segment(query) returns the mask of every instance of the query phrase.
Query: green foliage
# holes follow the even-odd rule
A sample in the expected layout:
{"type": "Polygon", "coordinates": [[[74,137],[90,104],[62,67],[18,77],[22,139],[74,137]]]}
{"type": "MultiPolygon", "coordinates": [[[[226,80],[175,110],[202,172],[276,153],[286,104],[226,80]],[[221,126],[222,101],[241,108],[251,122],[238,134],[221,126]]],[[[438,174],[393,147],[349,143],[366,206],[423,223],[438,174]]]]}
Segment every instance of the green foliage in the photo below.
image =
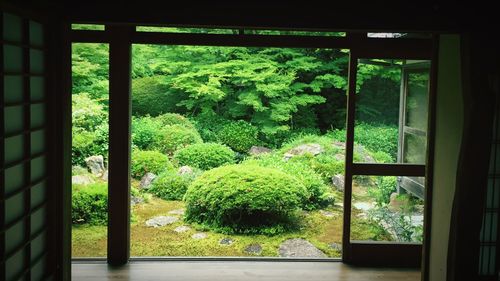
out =
{"type": "Polygon", "coordinates": [[[198,174],[197,172],[190,174],[186,174],[180,175],[173,171],[167,171],[160,174],[153,182],[150,189],[147,191],[164,200],[182,200],[185,193],[189,185],[191,184],[198,174]]]}
{"type": "Polygon", "coordinates": [[[281,156],[274,154],[270,154],[254,159],[250,159],[243,162],[244,164],[271,168],[279,170],[297,179],[305,186],[308,193],[301,205],[303,209],[310,210],[326,207],[334,202],[333,196],[330,192],[328,186],[326,186],[322,180],[320,175],[310,168],[309,163],[293,158],[288,161],[284,161],[281,156]]]}
{"type": "Polygon", "coordinates": [[[194,129],[190,128],[180,125],[170,125],[172,126],[167,126],[161,129],[159,138],[154,148],[168,155],[173,155],[175,151],[192,144],[201,143],[202,140],[198,132],[194,129]]]}
{"type": "Polygon", "coordinates": [[[174,158],[178,161],[180,165],[186,165],[204,170],[207,170],[215,168],[225,164],[230,164],[235,162],[235,153],[227,146],[215,143],[201,143],[199,144],[193,144],[179,150],[175,153],[174,158]]]}
{"type": "Polygon", "coordinates": [[[132,114],[135,116],[143,116],[147,115],[156,116],[168,112],[176,112],[178,109],[176,105],[180,100],[179,97],[168,90],[168,86],[162,84],[162,76],[153,76],[151,77],[143,77],[132,80],[132,114]]]}
{"type": "Polygon", "coordinates": [[[258,132],[257,128],[253,126],[249,123],[240,119],[239,121],[229,123],[223,126],[218,135],[219,141],[235,150],[235,151],[243,153],[247,153],[250,148],[254,145],[256,145],[259,143],[258,136],[258,132]]]}
{"type": "Polygon", "coordinates": [[[166,113],[155,117],[155,120],[161,124],[163,126],[178,125],[191,129],[195,129],[195,127],[191,121],[187,118],[179,114],[173,113],[166,113]]]}
{"type": "Polygon", "coordinates": [[[91,98],[96,100],[103,101],[107,99],[108,91],[109,54],[109,49],[108,44],[98,44],[76,43],[72,45],[72,92],[76,94],[83,93],[88,93],[91,98]]]}
{"type": "Polygon", "coordinates": [[[206,172],[196,179],[188,188],[185,198],[187,204],[186,219],[191,222],[196,222],[216,230],[229,233],[251,233],[274,234],[286,231],[292,227],[290,223],[294,213],[307,195],[305,187],[295,178],[275,169],[249,165],[231,165],[217,168],[206,172]]]}
{"type": "Polygon", "coordinates": [[[108,199],[107,184],[105,183],[94,183],[96,184],[84,185],[74,185],[72,195],[72,210],[71,214],[73,223],[76,224],[84,224],[82,223],[97,225],[105,225],[107,221],[108,199]]]}
{"type": "Polygon", "coordinates": [[[107,121],[107,112],[105,111],[103,106],[96,101],[90,98],[89,93],[82,93],[78,94],[72,94],[72,125],[81,129],[89,131],[94,129],[97,126],[107,121]]]}
{"type": "Polygon", "coordinates": [[[375,183],[376,187],[369,188],[368,193],[374,198],[377,205],[382,206],[387,205],[390,201],[390,197],[392,193],[396,191],[397,187],[397,177],[393,176],[378,176],[380,177],[375,177],[376,181],[375,183]]]}
{"type": "Polygon", "coordinates": [[[160,132],[163,125],[156,119],[146,115],[147,116],[141,117],[132,117],[132,142],[134,146],[140,149],[145,150],[152,149],[158,141],[160,137],[160,132]]]}
{"type": "Polygon", "coordinates": [[[389,210],[387,206],[379,206],[373,209],[369,214],[369,219],[375,222],[380,225],[384,225],[386,229],[390,230],[395,237],[393,237],[396,241],[407,242],[422,242],[423,236],[423,227],[418,225],[413,225],[411,213],[403,212],[393,212],[389,210]]]}
{"type": "Polygon", "coordinates": [[[137,150],[132,152],[131,161],[131,176],[134,178],[139,179],[149,172],[157,175],[163,171],[173,169],[173,165],[169,160],[167,156],[157,151],[139,151],[137,150]]]}

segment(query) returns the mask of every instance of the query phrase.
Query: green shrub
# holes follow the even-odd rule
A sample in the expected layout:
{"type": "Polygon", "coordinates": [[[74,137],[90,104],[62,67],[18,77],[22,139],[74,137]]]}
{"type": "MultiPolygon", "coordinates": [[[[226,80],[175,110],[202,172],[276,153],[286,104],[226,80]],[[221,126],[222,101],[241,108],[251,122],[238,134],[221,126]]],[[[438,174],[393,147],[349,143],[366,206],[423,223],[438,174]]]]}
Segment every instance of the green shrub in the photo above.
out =
{"type": "Polygon", "coordinates": [[[254,145],[259,144],[258,135],[258,131],[256,127],[247,122],[242,120],[239,120],[234,122],[229,123],[222,127],[222,128],[218,134],[219,141],[226,145],[230,147],[235,151],[243,153],[247,153],[250,148],[254,145]]]}
{"type": "Polygon", "coordinates": [[[179,114],[173,113],[166,113],[155,117],[154,119],[162,126],[181,125],[181,126],[192,129],[196,129],[193,123],[187,118],[179,114]]]}
{"type": "Polygon", "coordinates": [[[160,133],[162,126],[160,122],[149,116],[143,116],[145,117],[132,118],[132,143],[138,148],[144,150],[151,149],[157,142],[160,137],[159,131],[160,133]]]}
{"type": "Polygon", "coordinates": [[[345,166],[345,161],[338,160],[332,155],[324,154],[320,154],[310,159],[310,164],[311,168],[319,174],[325,181],[330,182],[332,177],[339,174],[344,174],[345,166]]]}
{"type": "Polygon", "coordinates": [[[169,160],[167,156],[157,151],[136,151],[138,150],[132,152],[131,161],[131,176],[134,178],[139,179],[149,172],[157,175],[162,172],[169,169],[173,169],[173,165],[169,160]]]}
{"type": "Polygon", "coordinates": [[[189,185],[191,184],[198,174],[197,172],[190,174],[186,174],[180,175],[175,171],[166,171],[158,176],[153,182],[150,189],[147,191],[164,200],[182,200],[185,193],[189,185]]]}
{"type": "Polygon", "coordinates": [[[378,206],[383,206],[389,203],[391,194],[397,190],[397,177],[393,176],[382,176],[378,177],[375,177],[375,186],[377,187],[372,187],[368,189],[369,195],[373,197],[375,201],[378,206]]]}
{"type": "Polygon", "coordinates": [[[226,164],[235,162],[235,153],[227,146],[215,143],[202,143],[198,144],[193,144],[181,149],[176,152],[174,158],[178,161],[180,165],[186,165],[204,170],[212,169],[220,166],[226,164]]]}
{"type": "Polygon", "coordinates": [[[160,83],[163,77],[159,76],[154,76],[150,77],[138,78],[132,80],[132,114],[135,116],[142,116],[147,115],[156,116],[166,112],[174,112],[178,109],[176,105],[178,102],[182,100],[182,95],[180,95],[175,92],[170,91],[169,87],[160,83]]]}
{"type": "Polygon", "coordinates": [[[107,112],[104,110],[103,105],[99,104],[96,100],[91,99],[87,93],[82,93],[78,94],[72,94],[72,125],[75,127],[90,131],[94,129],[97,126],[107,122],[107,112]]]}
{"type": "Polygon", "coordinates": [[[205,142],[218,142],[218,134],[222,127],[227,124],[232,122],[212,112],[202,112],[202,113],[193,118],[193,122],[196,128],[205,142]]]}
{"type": "Polygon", "coordinates": [[[181,125],[171,125],[163,128],[160,132],[160,136],[155,148],[160,151],[168,155],[173,155],[175,151],[192,144],[201,143],[202,140],[198,132],[194,129],[185,127],[181,125]]]}
{"type": "Polygon", "coordinates": [[[104,159],[107,159],[108,149],[108,140],[109,136],[107,123],[97,126],[93,132],[86,131],[81,128],[75,127],[72,128],[72,165],[78,165],[86,167],[85,158],[94,155],[103,155],[104,159]]]}
{"type": "Polygon", "coordinates": [[[308,162],[301,161],[301,159],[292,158],[288,161],[284,161],[278,154],[270,154],[254,159],[250,159],[243,162],[243,164],[255,165],[258,166],[272,168],[279,170],[297,179],[306,187],[307,195],[301,205],[303,209],[310,210],[326,207],[334,202],[333,195],[329,192],[329,187],[325,185],[320,175],[317,173],[310,167],[308,162]]]}
{"type": "Polygon", "coordinates": [[[199,223],[218,231],[229,233],[251,233],[274,234],[283,232],[295,226],[292,222],[294,213],[307,195],[304,185],[295,178],[275,169],[249,165],[231,165],[217,168],[206,172],[196,179],[189,187],[185,196],[185,200],[187,204],[186,217],[187,221],[199,223]]]}
{"type": "Polygon", "coordinates": [[[107,183],[96,183],[94,184],[86,185],[82,186],[78,185],[73,185],[72,200],[72,222],[76,224],[82,224],[105,225],[107,222],[108,198],[107,183]]]}

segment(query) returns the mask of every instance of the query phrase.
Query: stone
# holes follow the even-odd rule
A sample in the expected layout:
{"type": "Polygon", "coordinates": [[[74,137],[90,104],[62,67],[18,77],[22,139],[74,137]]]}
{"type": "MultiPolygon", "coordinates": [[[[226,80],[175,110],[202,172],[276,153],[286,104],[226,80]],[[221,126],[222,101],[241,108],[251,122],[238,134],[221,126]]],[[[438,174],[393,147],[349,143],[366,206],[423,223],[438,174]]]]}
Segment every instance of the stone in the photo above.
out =
{"type": "Polygon", "coordinates": [[[374,204],[369,202],[357,202],[352,205],[357,209],[361,210],[366,211],[370,210],[374,208],[374,204]]]}
{"type": "Polygon", "coordinates": [[[108,170],[106,170],[103,172],[103,176],[102,174],[101,179],[105,180],[103,181],[108,181],[108,170]]]}
{"type": "Polygon", "coordinates": [[[395,192],[390,195],[390,200],[388,208],[392,211],[399,211],[404,207],[406,203],[409,203],[403,198],[398,198],[398,193],[395,192]]]}
{"type": "Polygon", "coordinates": [[[191,237],[194,239],[199,240],[207,238],[208,236],[207,234],[202,232],[200,232],[193,234],[191,237]]]}
{"type": "Polygon", "coordinates": [[[327,257],[325,254],[308,241],[304,239],[300,238],[296,238],[294,239],[289,239],[283,242],[279,247],[278,253],[280,257],[306,257],[323,258],[327,257]]]}
{"type": "Polygon", "coordinates": [[[330,218],[336,217],[335,216],[335,214],[333,212],[322,210],[320,210],[319,213],[325,217],[330,218]]]}
{"type": "Polygon", "coordinates": [[[364,147],[359,145],[355,145],[354,149],[354,153],[358,155],[362,160],[363,163],[376,163],[375,159],[374,159],[364,147]]]}
{"type": "Polygon", "coordinates": [[[175,232],[180,233],[186,232],[190,230],[191,230],[191,228],[187,226],[178,226],[180,227],[176,227],[174,230],[175,232]]]}
{"type": "Polygon", "coordinates": [[[155,228],[160,227],[174,223],[178,221],[178,219],[177,217],[167,216],[156,216],[158,217],[154,217],[146,221],[146,226],[155,228]]]}
{"type": "Polygon", "coordinates": [[[183,175],[187,174],[188,175],[193,174],[194,171],[193,170],[190,166],[181,166],[178,170],[177,174],[179,175],[183,175]]]}
{"type": "Polygon", "coordinates": [[[332,177],[332,184],[336,189],[340,191],[344,191],[345,180],[344,175],[340,174],[338,174],[332,177]]]}
{"type": "Polygon", "coordinates": [[[144,202],[144,199],[141,197],[135,196],[131,196],[131,205],[134,205],[139,204],[144,202]]]}
{"type": "Polygon", "coordinates": [[[168,214],[177,215],[184,215],[185,211],[185,209],[174,209],[176,210],[172,210],[168,212],[168,214]]]}
{"type": "Polygon", "coordinates": [[[150,188],[152,183],[156,178],[157,176],[154,174],[149,172],[145,174],[141,179],[139,186],[140,189],[148,189],[150,188]]]}
{"type": "Polygon", "coordinates": [[[88,172],[87,168],[81,167],[83,166],[75,165],[77,166],[72,166],[72,175],[83,175],[88,173],[88,172]]]}
{"type": "Polygon", "coordinates": [[[318,155],[324,151],[320,144],[310,143],[308,144],[303,144],[296,147],[288,151],[284,154],[284,160],[287,160],[295,156],[303,155],[306,154],[310,154],[314,156],[318,155]]]}
{"type": "Polygon", "coordinates": [[[249,244],[244,250],[246,253],[256,255],[260,255],[262,252],[262,246],[259,244],[249,244]]]}
{"type": "Polygon", "coordinates": [[[91,156],[85,159],[85,162],[87,166],[90,170],[93,175],[99,176],[99,177],[103,175],[105,170],[106,170],[104,166],[104,159],[102,155],[98,155],[96,156],[91,156]]]}
{"type": "Polygon", "coordinates": [[[249,151],[249,155],[256,156],[256,155],[267,154],[271,152],[272,152],[272,150],[266,147],[258,146],[252,146],[249,151]]]}
{"type": "Polygon", "coordinates": [[[341,253],[342,251],[342,246],[340,244],[336,243],[331,243],[327,245],[331,248],[331,249],[336,250],[336,251],[341,253]]]}
{"type": "Polygon", "coordinates": [[[220,245],[231,245],[234,241],[230,238],[226,238],[228,237],[221,239],[219,242],[220,245]]]}
{"type": "Polygon", "coordinates": [[[71,178],[72,184],[85,185],[91,184],[95,182],[93,178],[88,175],[74,175],[76,176],[72,176],[72,180],[71,178]]]}
{"type": "Polygon", "coordinates": [[[343,162],[345,161],[345,155],[341,154],[335,154],[334,157],[335,160],[343,162]]]}
{"type": "Polygon", "coordinates": [[[345,142],[334,141],[332,144],[334,148],[341,149],[341,150],[345,150],[346,146],[345,142]]]}

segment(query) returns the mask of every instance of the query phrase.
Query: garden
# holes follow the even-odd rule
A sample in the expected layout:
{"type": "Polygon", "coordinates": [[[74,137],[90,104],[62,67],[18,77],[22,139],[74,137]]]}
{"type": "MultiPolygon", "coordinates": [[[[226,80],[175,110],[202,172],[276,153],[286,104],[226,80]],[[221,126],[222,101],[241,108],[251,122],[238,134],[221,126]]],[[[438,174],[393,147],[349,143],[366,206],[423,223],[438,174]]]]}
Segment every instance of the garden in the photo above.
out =
{"type": "MultiPolygon", "coordinates": [[[[345,152],[345,121],[348,54],[347,50],[268,48],[133,45],[132,91],[131,218],[131,256],[211,256],[308,257],[323,258],[341,257],[345,152]]],[[[104,44],[73,44],[73,83],[72,216],[73,226],[72,251],[74,257],[106,257],[107,217],[108,84],[108,46],[104,44]]],[[[400,75],[397,66],[389,68],[365,64],[359,69],[358,94],[361,102],[357,109],[354,156],[355,162],[392,163],[397,162],[400,75]]],[[[354,178],[351,240],[419,242],[422,236],[422,200],[407,194],[396,193],[399,178],[362,176],[354,178]]]]}

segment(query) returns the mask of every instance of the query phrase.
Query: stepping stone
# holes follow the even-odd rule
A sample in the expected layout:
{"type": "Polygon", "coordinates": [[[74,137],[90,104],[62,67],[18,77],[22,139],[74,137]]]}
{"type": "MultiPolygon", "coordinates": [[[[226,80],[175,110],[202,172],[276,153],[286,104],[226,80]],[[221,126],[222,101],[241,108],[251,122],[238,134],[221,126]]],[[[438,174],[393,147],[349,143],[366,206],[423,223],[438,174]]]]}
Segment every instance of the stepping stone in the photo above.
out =
{"type": "Polygon", "coordinates": [[[178,221],[178,219],[177,217],[167,216],[156,216],[158,217],[154,217],[146,221],[146,226],[151,227],[156,227],[154,228],[160,227],[174,223],[178,221]]]}
{"type": "Polygon", "coordinates": [[[139,204],[144,202],[144,199],[141,197],[131,196],[131,205],[134,205],[139,204]]]}
{"type": "Polygon", "coordinates": [[[180,233],[186,232],[190,230],[191,228],[187,226],[178,226],[180,227],[176,227],[174,230],[175,232],[180,233]]]}
{"type": "Polygon", "coordinates": [[[198,240],[207,238],[208,235],[205,233],[203,233],[199,232],[201,233],[196,233],[191,236],[194,239],[198,240]]]}
{"type": "Polygon", "coordinates": [[[262,246],[259,244],[251,244],[247,246],[244,251],[247,253],[256,255],[260,255],[262,252],[262,246]]]}
{"type": "Polygon", "coordinates": [[[169,211],[168,214],[179,215],[184,215],[185,211],[185,209],[174,209],[176,210],[169,211]]]}
{"type": "Polygon", "coordinates": [[[330,248],[337,251],[341,253],[342,251],[342,246],[340,244],[336,243],[331,243],[329,244],[328,244],[330,248]]]}
{"type": "Polygon", "coordinates": [[[325,217],[330,218],[336,217],[335,216],[335,214],[333,212],[322,210],[320,210],[319,213],[325,217]]]}
{"type": "Polygon", "coordinates": [[[367,211],[373,208],[374,208],[374,204],[369,202],[357,202],[352,205],[357,209],[361,209],[359,210],[367,211]]]}
{"type": "Polygon", "coordinates": [[[299,238],[294,239],[289,239],[283,242],[280,246],[278,251],[280,257],[304,257],[323,258],[327,256],[307,240],[299,238]]]}
{"type": "Polygon", "coordinates": [[[224,238],[220,240],[219,243],[221,245],[231,245],[234,241],[230,238],[224,238]]]}

